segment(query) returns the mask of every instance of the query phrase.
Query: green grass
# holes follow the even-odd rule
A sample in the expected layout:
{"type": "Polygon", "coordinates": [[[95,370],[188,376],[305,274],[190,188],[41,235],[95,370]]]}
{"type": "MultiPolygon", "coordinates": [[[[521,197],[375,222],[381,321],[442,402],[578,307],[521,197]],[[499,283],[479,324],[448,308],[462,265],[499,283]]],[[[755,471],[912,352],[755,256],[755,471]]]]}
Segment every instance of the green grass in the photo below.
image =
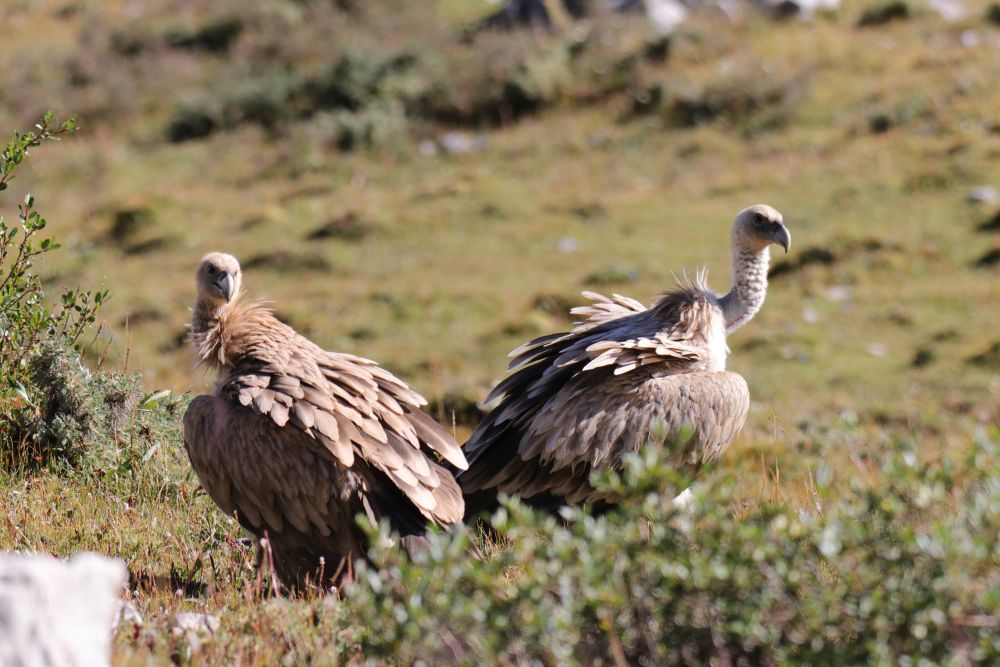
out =
{"type": "MultiPolygon", "coordinates": [[[[568,327],[566,315],[534,306],[537,302],[580,303],[590,275],[634,272],[635,281],[596,287],[649,301],[672,284],[672,274],[708,265],[713,287],[728,290],[728,226],[738,209],[762,201],[781,209],[793,236],[791,271],[774,278],[762,313],[730,339],[730,368],[748,377],[753,403],[747,427],[707,484],[736,483],[744,500],[809,508],[816,470],[827,465],[839,490],[854,476],[879,486],[878,460],[892,441],[907,440],[932,462],[963,455],[981,430],[1000,421],[1000,376],[996,367],[970,361],[1000,340],[998,267],[976,268],[973,263],[1000,240],[976,227],[997,213],[998,204],[972,205],[964,197],[973,186],[1000,183],[1000,66],[996,29],[984,21],[985,5],[972,3],[968,20],[951,25],[928,13],[877,28],[853,27],[866,3],[850,2],[838,17],[775,24],[756,16],[736,27],[698,16],[676,37],[666,63],[644,65],[630,88],[593,99],[572,91],[594,87],[587,77],[574,78],[541,111],[500,127],[482,126],[488,144],[475,154],[422,156],[417,143],[449,129],[438,120],[414,121],[410,135],[366,151],[338,152],[321,116],[282,124],[275,133],[247,124],[189,143],[169,144],[163,131],[178,103],[222,90],[233,71],[249,77],[272,45],[282,58],[318,66],[332,53],[320,47],[343,27],[302,18],[298,2],[260,3],[229,58],[170,50],[156,42],[132,60],[108,51],[114,32],[155,36],[180,25],[194,28],[209,17],[196,9],[175,15],[159,5],[131,19],[120,1],[59,16],[63,3],[38,0],[12,9],[0,24],[3,133],[25,126],[44,108],[82,114],[79,135],[34,157],[0,200],[5,212],[31,190],[64,248],[42,269],[51,289],[79,285],[112,290],[103,312],[111,340],[109,366],[141,371],[147,390],[168,388],[176,395],[206,392],[213,381],[193,371],[190,347],[179,344],[193,299],[193,270],[203,253],[223,249],[242,259],[287,252],[293,269],[247,269],[245,287],[322,346],[378,359],[433,401],[479,402],[504,371],[506,353],[530,337],[568,327]],[[775,86],[787,93],[779,103],[693,127],[678,126],[672,100],[714,92],[737,101],[775,86]],[[307,238],[315,228],[351,212],[371,230],[358,240],[307,238]],[[151,222],[123,242],[108,238],[117,211],[148,208],[151,222]],[[657,85],[666,93],[663,104],[637,115],[633,97],[657,85]],[[53,63],[73,63],[91,82],[73,87],[66,69],[53,63]],[[800,258],[825,247],[833,262],[799,265],[800,258]],[[961,46],[962,31],[976,30],[979,46],[961,46]],[[579,242],[575,253],[557,252],[564,236],[579,242]],[[885,117],[892,127],[874,133],[873,119],[885,117]],[[920,349],[932,353],[926,365],[912,364],[920,349]],[[328,269],[293,268],[321,260],[328,269]]],[[[5,473],[0,485],[7,501],[0,545],[66,554],[84,548],[119,556],[160,584],[133,594],[149,626],[117,637],[117,659],[134,665],[177,649],[163,629],[174,609],[205,609],[224,617],[224,633],[203,658],[265,662],[281,654],[294,663],[316,646],[352,645],[342,608],[322,601],[253,601],[252,554],[197,487],[177,440],[181,402],[129,446],[145,460],[132,471],[75,472],[69,483],[54,474],[5,473]],[[208,591],[175,596],[176,577],[198,580],[208,591]],[[275,638],[274,646],[259,646],[253,634],[275,638]]],[[[486,3],[438,2],[436,11],[406,28],[419,36],[447,34],[491,7],[486,3]]],[[[608,52],[623,51],[643,33],[629,22],[610,31],[621,39],[608,52]]],[[[371,35],[392,33],[407,16],[378,13],[371,35]]],[[[533,35],[530,47],[546,53],[567,37],[533,35]]],[[[466,48],[448,40],[438,45],[448,59],[466,48]]],[[[374,38],[362,31],[344,42],[366,48],[374,38]]],[[[224,16],[240,3],[217,3],[211,16],[224,16]]]]}

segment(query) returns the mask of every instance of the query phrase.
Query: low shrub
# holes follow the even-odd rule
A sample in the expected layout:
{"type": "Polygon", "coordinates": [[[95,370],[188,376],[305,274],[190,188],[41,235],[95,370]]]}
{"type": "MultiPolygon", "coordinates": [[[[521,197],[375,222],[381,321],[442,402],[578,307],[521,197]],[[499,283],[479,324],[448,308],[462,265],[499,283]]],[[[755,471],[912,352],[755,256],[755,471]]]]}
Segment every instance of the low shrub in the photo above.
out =
{"type": "Polygon", "coordinates": [[[862,13],[857,22],[858,27],[868,27],[884,25],[893,21],[905,20],[911,17],[911,11],[909,5],[901,0],[891,0],[885,3],[874,6],[867,9],[862,13]]]}
{"type": "Polygon", "coordinates": [[[709,488],[690,511],[676,510],[668,501],[676,492],[677,476],[650,451],[632,459],[623,473],[606,475],[601,483],[623,495],[623,507],[598,517],[576,508],[552,518],[509,500],[494,518],[482,561],[471,556],[474,542],[468,533],[435,536],[428,552],[410,561],[393,548],[376,549],[375,567],[363,567],[343,601],[350,618],[360,619],[359,652],[375,661],[475,664],[685,664],[773,665],[858,664],[990,664],[1000,657],[1000,580],[995,573],[1000,531],[998,434],[977,442],[964,462],[921,462],[913,450],[902,445],[884,459],[878,489],[854,482],[849,493],[837,496],[820,483],[814,511],[802,512],[783,505],[733,508],[734,488],[709,488]]]}
{"type": "MultiPolygon", "coordinates": [[[[51,238],[38,238],[48,223],[35,209],[35,199],[29,193],[18,206],[17,224],[9,224],[0,216],[0,449],[8,454],[6,464],[43,463],[54,452],[69,454],[84,441],[83,436],[98,433],[111,417],[111,413],[96,411],[89,398],[97,394],[108,406],[124,401],[119,394],[126,389],[106,386],[89,387],[89,372],[80,364],[78,349],[81,337],[95,323],[97,310],[109,295],[106,291],[65,290],[54,308],[47,304],[36,265],[46,254],[60,248],[51,238]]],[[[37,132],[15,133],[0,156],[0,191],[7,190],[18,166],[44,141],[57,139],[75,131],[74,121],[56,124],[50,112],[37,126],[37,132]]]]}
{"type": "Polygon", "coordinates": [[[218,131],[253,122],[271,130],[283,123],[321,115],[325,124],[333,117],[342,129],[336,143],[345,150],[391,142],[405,132],[434,123],[468,126],[501,125],[565,101],[590,102],[636,86],[645,67],[661,64],[669,54],[670,39],[653,34],[643,20],[618,17],[563,36],[518,31],[507,33],[484,32],[467,41],[444,30],[417,10],[367,8],[362,18],[327,7],[324,19],[332,33],[346,32],[359,21],[376,34],[393,26],[399,19],[388,14],[412,12],[416,23],[408,27],[408,39],[368,41],[345,36],[326,55],[308,62],[287,53],[237,72],[226,66],[216,82],[200,90],[176,110],[167,125],[167,138],[176,142],[199,138],[218,131]]]}
{"type": "Polygon", "coordinates": [[[668,126],[684,128],[718,122],[724,122],[748,131],[755,131],[780,127],[794,111],[805,92],[810,76],[809,70],[777,73],[758,63],[745,65],[698,82],[677,81],[669,77],[648,84],[634,93],[631,108],[631,115],[653,115],[661,117],[668,126]]]}
{"type": "Polygon", "coordinates": [[[407,124],[405,113],[399,104],[389,102],[372,104],[356,111],[341,110],[326,114],[320,118],[317,129],[320,134],[325,134],[336,147],[344,151],[390,144],[395,140],[401,140],[406,136],[407,124]]]}
{"type": "Polygon", "coordinates": [[[167,33],[165,38],[168,45],[174,48],[207,52],[212,53],[224,53],[228,51],[233,43],[239,36],[245,27],[243,21],[237,17],[229,17],[213,20],[193,30],[174,30],[167,33]]]}
{"type": "Polygon", "coordinates": [[[21,468],[58,463],[101,467],[114,458],[112,450],[128,428],[142,395],[141,378],[136,374],[131,375],[109,372],[91,372],[84,364],[78,352],[69,347],[63,339],[56,337],[44,340],[28,361],[29,375],[18,405],[0,420],[0,428],[4,429],[11,463],[21,468]]]}

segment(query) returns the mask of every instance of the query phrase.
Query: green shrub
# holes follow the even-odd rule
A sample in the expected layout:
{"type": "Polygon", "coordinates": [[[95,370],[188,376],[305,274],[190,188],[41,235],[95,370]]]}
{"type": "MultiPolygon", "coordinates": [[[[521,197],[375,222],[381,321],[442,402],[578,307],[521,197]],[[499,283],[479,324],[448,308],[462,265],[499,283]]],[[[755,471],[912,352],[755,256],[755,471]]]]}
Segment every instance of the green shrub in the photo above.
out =
{"type": "Polygon", "coordinates": [[[358,111],[343,110],[329,113],[320,118],[318,131],[328,135],[333,143],[341,150],[348,151],[361,148],[368,148],[388,144],[395,140],[400,140],[405,137],[407,126],[405,114],[400,105],[389,102],[370,105],[358,111]]]}
{"type": "Polygon", "coordinates": [[[59,337],[46,339],[28,360],[29,376],[21,403],[5,417],[6,438],[10,441],[13,462],[23,467],[60,461],[73,465],[85,462],[90,467],[102,467],[115,458],[112,451],[129,426],[142,394],[140,376],[106,372],[91,372],[83,363],[80,355],[59,337]]]}
{"type": "Polygon", "coordinates": [[[1000,657],[1000,637],[997,633],[1000,581],[995,573],[1000,531],[1000,464],[995,433],[977,444],[965,462],[924,464],[907,447],[900,447],[884,462],[878,489],[856,484],[841,498],[820,486],[815,513],[798,512],[778,504],[733,512],[734,488],[711,489],[690,512],[676,511],[667,501],[676,491],[676,476],[650,451],[632,460],[622,475],[606,475],[602,483],[624,495],[623,507],[596,518],[581,510],[566,510],[558,520],[509,501],[493,520],[496,536],[480,561],[470,555],[473,543],[468,533],[435,536],[429,551],[411,561],[392,548],[376,549],[376,569],[364,566],[343,600],[348,617],[361,620],[360,651],[375,661],[477,664],[843,664],[990,663],[1000,657]]]}
{"type": "Polygon", "coordinates": [[[566,36],[544,36],[525,31],[499,34],[487,31],[468,42],[428,19],[426,10],[402,8],[367,8],[361,17],[327,7],[315,18],[331,32],[322,40],[330,45],[309,61],[294,53],[270,53],[267,62],[220,66],[219,75],[176,110],[168,123],[167,136],[173,142],[204,137],[216,131],[251,123],[273,130],[282,123],[330,113],[344,130],[337,143],[344,149],[379,144],[397,136],[396,128],[408,130],[434,123],[477,126],[503,124],[566,101],[589,102],[637,86],[646,67],[662,63],[668,57],[670,40],[654,35],[644,21],[628,19],[601,21],[566,36]],[[400,22],[406,24],[405,39],[398,34],[400,22]],[[379,131],[389,120],[393,132],[379,131]]]}
{"type": "Polygon", "coordinates": [[[675,81],[670,77],[647,85],[634,94],[630,109],[633,115],[658,114],[668,126],[684,128],[722,121],[749,132],[780,127],[794,111],[804,94],[810,78],[809,70],[776,74],[760,63],[747,63],[733,71],[714,76],[704,81],[690,82],[675,81]]]}
{"type": "MultiPolygon", "coordinates": [[[[75,371],[71,360],[57,358],[63,350],[77,346],[82,335],[95,322],[97,310],[108,296],[106,291],[65,290],[54,310],[47,305],[35,263],[60,246],[49,238],[38,238],[48,223],[35,209],[35,198],[28,194],[18,206],[17,224],[10,224],[0,215],[0,446],[12,455],[7,462],[16,463],[43,459],[42,451],[67,448],[91,427],[82,412],[81,397],[74,397],[77,382],[72,373],[85,373],[77,358],[75,371]]],[[[28,157],[29,151],[47,140],[57,139],[76,130],[73,120],[55,125],[49,112],[37,126],[37,132],[15,133],[0,156],[0,191],[7,190],[18,166],[28,157]]]]}
{"type": "Polygon", "coordinates": [[[167,126],[166,135],[169,141],[177,143],[202,138],[207,136],[219,129],[219,123],[215,114],[198,104],[188,104],[177,109],[167,126]]]}
{"type": "Polygon", "coordinates": [[[1000,26],[1000,4],[996,3],[992,3],[988,8],[985,15],[986,20],[992,24],[1000,26]]]}
{"type": "Polygon", "coordinates": [[[336,144],[345,150],[381,144],[405,130],[408,110],[427,106],[427,100],[436,81],[430,72],[434,65],[426,64],[418,54],[404,51],[386,58],[367,52],[345,51],[332,66],[308,73],[288,66],[253,74],[202,96],[177,110],[167,129],[168,138],[175,142],[204,137],[217,130],[253,123],[270,130],[276,129],[281,123],[322,114],[320,125],[333,123],[336,144]]]}
{"type": "Polygon", "coordinates": [[[909,19],[911,15],[911,11],[908,4],[900,0],[892,0],[883,4],[874,6],[865,10],[857,21],[858,27],[866,27],[879,26],[894,21],[909,19]]]}
{"type": "Polygon", "coordinates": [[[244,22],[239,17],[229,17],[213,20],[193,30],[174,30],[167,33],[165,37],[167,44],[174,48],[221,54],[227,52],[244,29],[244,22]]]}

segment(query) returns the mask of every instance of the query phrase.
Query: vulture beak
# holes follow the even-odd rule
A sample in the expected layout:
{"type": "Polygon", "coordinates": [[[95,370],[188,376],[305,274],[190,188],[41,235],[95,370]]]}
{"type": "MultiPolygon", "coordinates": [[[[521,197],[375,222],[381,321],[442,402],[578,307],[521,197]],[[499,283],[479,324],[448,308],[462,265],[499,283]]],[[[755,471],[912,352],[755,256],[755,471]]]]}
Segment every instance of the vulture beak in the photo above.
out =
{"type": "Polygon", "coordinates": [[[783,247],[786,255],[790,247],[791,241],[790,233],[786,226],[780,222],[775,224],[771,232],[770,237],[775,243],[783,247]]]}
{"type": "Polygon", "coordinates": [[[231,301],[233,294],[233,289],[234,283],[228,272],[222,272],[213,282],[213,284],[218,290],[221,296],[223,296],[227,302],[231,301]]]}

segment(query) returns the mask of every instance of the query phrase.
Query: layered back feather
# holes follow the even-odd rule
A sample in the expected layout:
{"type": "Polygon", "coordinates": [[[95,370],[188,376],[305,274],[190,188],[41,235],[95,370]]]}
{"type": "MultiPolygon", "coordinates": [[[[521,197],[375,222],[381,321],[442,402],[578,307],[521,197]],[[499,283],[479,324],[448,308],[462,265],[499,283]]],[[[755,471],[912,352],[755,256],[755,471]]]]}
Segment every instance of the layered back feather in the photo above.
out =
{"type": "MultiPolygon", "coordinates": [[[[586,318],[569,332],[539,337],[511,353],[510,374],[494,388],[486,401],[498,401],[463,447],[471,467],[458,478],[468,499],[485,491],[515,493],[525,497],[547,494],[567,502],[594,499],[587,477],[592,468],[619,465],[624,453],[637,450],[650,436],[653,421],[661,421],[678,430],[684,420],[711,421],[711,415],[696,415],[701,392],[734,391],[738,400],[746,385],[723,374],[726,356],[725,323],[716,295],[705,286],[705,274],[701,272],[692,280],[685,280],[647,309],[635,301],[618,295],[608,298],[585,292],[594,304],[571,311],[586,318]],[[708,375],[726,376],[721,385],[708,375]],[[667,379],[673,376],[683,376],[682,383],[667,379]]],[[[734,412],[735,421],[743,425],[738,407],[734,412]]]]}
{"type": "Polygon", "coordinates": [[[194,468],[207,491],[226,513],[236,513],[242,524],[257,535],[269,534],[279,572],[287,583],[301,583],[306,571],[325,559],[332,569],[340,558],[349,560],[366,555],[365,538],[354,524],[354,515],[364,513],[375,523],[385,519],[402,536],[419,536],[429,524],[447,526],[461,521],[465,510],[462,494],[449,468],[463,470],[468,463],[450,434],[420,409],[427,400],[373,361],[355,355],[325,351],[278,320],[264,305],[199,297],[192,317],[192,338],[199,364],[218,371],[215,395],[199,397],[190,406],[184,420],[185,445],[194,468]]]}
{"type": "Polygon", "coordinates": [[[236,303],[210,329],[193,334],[200,358],[221,369],[217,388],[222,396],[269,417],[277,427],[293,426],[327,449],[342,466],[351,468],[357,455],[386,474],[427,517],[436,523],[453,524],[463,511],[451,481],[434,462],[444,460],[461,469],[466,465],[463,454],[447,432],[418,408],[427,404],[423,397],[373,361],[352,355],[325,351],[277,319],[265,305],[236,303]]]}
{"type": "Polygon", "coordinates": [[[594,303],[571,311],[584,318],[571,331],[542,336],[513,351],[508,376],[495,386],[487,400],[495,405],[463,447],[471,466],[458,476],[471,514],[495,505],[497,492],[514,493],[538,505],[603,501],[587,481],[591,469],[621,466],[623,456],[652,440],[660,423],[669,440],[691,428],[694,435],[677,451],[676,464],[695,467],[719,457],[737,435],[749,410],[749,393],[743,377],[726,371],[726,334],[748,322],[764,303],[770,246],[777,244],[788,250],[792,238],[779,212],[768,205],[753,205],[738,212],[729,234],[733,258],[733,288],[721,299],[707,288],[704,269],[691,280],[685,278],[647,310],[639,302],[616,294],[609,298],[585,292],[594,303]]]}

